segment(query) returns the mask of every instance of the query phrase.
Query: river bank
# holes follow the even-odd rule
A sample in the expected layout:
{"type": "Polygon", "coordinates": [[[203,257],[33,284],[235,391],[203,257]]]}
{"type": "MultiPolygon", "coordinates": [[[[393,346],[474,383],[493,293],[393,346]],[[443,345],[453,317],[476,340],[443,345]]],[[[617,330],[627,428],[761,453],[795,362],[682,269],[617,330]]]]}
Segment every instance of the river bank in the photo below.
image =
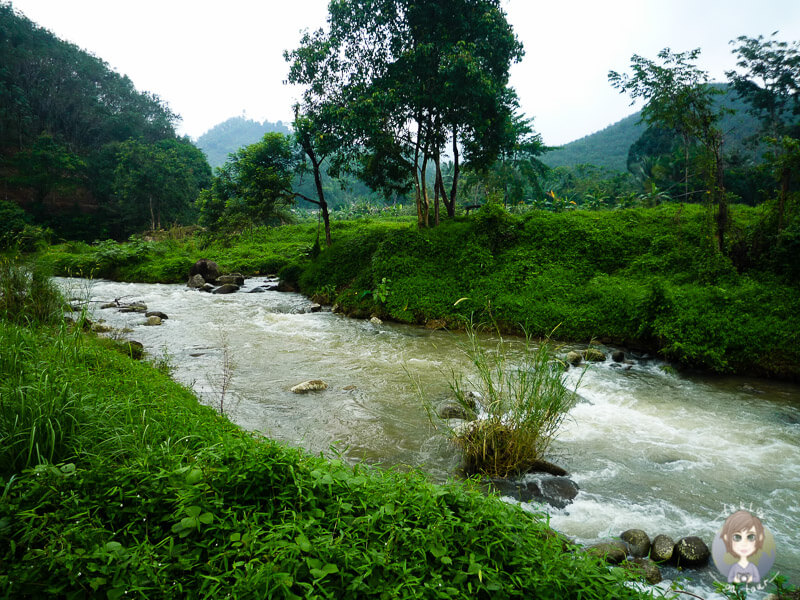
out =
{"type": "MultiPolygon", "coordinates": [[[[73,243],[50,248],[42,257],[60,275],[89,275],[127,281],[183,283],[192,264],[201,257],[215,260],[222,270],[250,276],[277,272],[290,288],[339,307],[348,315],[366,317],[373,314],[398,322],[457,328],[467,319],[493,319],[504,331],[546,336],[555,330],[557,339],[587,343],[591,340],[654,352],[681,368],[717,373],[744,374],[797,380],[800,376],[800,329],[794,316],[800,312],[800,291],[791,275],[793,266],[769,263],[745,266],[717,253],[706,233],[707,212],[703,207],[687,205],[620,211],[559,213],[533,212],[519,218],[499,210],[480,211],[476,217],[449,222],[430,230],[417,230],[413,223],[396,220],[338,222],[333,224],[334,246],[322,250],[316,245],[317,225],[298,225],[244,232],[233,237],[177,236],[152,243],[141,239],[122,244],[104,243],[95,246],[73,243]]],[[[754,210],[737,205],[731,219],[744,238],[758,220],[754,210]]]]}
{"type": "Polygon", "coordinates": [[[138,362],[118,351],[115,343],[84,334],[79,327],[3,321],[0,330],[0,391],[5,440],[2,447],[0,513],[0,593],[5,597],[176,597],[475,598],[548,597],[571,598],[637,598],[649,595],[624,584],[627,575],[577,551],[553,533],[540,514],[531,514],[463,484],[433,485],[418,471],[384,470],[325,459],[242,430],[200,403],[190,391],[150,364],[138,362]]]}

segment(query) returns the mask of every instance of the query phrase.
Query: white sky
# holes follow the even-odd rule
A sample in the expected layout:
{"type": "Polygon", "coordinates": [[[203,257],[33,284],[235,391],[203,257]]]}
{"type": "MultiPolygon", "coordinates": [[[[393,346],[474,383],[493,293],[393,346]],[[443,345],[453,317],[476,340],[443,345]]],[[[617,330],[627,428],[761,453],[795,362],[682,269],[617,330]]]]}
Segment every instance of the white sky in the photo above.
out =
{"type": "MultiPolygon", "coordinates": [[[[288,72],[282,51],[297,47],[302,29],[317,29],[325,24],[328,0],[12,0],[12,5],[36,23],[100,57],[119,72],[128,75],[139,90],[157,93],[183,119],[178,132],[196,138],[218,123],[244,113],[255,120],[292,121],[291,107],[300,91],[283,84],[288,72]]],[[[533,119],[546,144],[558,145],[592,133],[632,113],[636,108],[607,83],[608,70],[627,71],[633,53],[652,58],[665,46],[677,52],[702,47],[699,65],[719,81],[736,63],[728,42],[739,36],[768,36],[777,29],[779,40],[800,40],[800,0],[503,0],[508,17],[527,53],[521,63],[513,67],[511,82],[518,92],[524,112],[533,119]]]]}

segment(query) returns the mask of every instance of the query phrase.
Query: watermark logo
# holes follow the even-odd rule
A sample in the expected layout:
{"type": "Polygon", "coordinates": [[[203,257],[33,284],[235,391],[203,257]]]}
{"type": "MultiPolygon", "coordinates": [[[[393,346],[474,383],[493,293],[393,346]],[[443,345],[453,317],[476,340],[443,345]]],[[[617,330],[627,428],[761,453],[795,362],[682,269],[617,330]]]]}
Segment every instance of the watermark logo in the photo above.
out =
{"type": "Polygon", "coordinates": [[[715,565],[728,583],[753,585],[757,587],[766,581],[767,576],[775,561],[776,547],[773,535],[762,523],[760,518],[750,510],[745,510],[743,507],[729,515],[715,537],[712,544],[712,557],[715,565]]]}

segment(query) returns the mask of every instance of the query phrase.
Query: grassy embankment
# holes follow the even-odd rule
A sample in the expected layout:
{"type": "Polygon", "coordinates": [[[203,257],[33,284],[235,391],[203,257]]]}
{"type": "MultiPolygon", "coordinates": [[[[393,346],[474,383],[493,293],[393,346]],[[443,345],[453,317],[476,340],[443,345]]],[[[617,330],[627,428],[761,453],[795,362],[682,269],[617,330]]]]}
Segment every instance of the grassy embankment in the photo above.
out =
{"type": "MultiPolygon", "coordinates": [[[[688,368],[800,379],[800,335],[796,317],[800,312],[799,271],[796,256],[750,264],[748,270],[738,271],[729,259],[716,253],[709,232],[709,213],[703,207],[670,205],[658,208],[557,214],[535,211],[519,218],[491,208],[430,230],[418,231],[412,222],[369,220],[333,223],[334,245],[315,256],[316,225],[297,225],[215,240],[199,237],[153,243],[109,244],[93,247],[77,244],[54,247],[46,257],[58,273],[86,274],[135,281],[183,281],[190,265],[198,258],[211,258],[225,270],[251,275],[277,272],[304,293],[341,306],[348,313],[365,317],[374,312],[384,318],[420,324],[433,320],[459,327],[465,317],[484,318],[487,308],[505,331],[526,331],[535,336],[545,336],[558,326],[555,337],[567,341],[599,341],[659,352],[662,356],[688,368]]],[[[759,219],[758,210],[736,205],[732,211],[732,240],[743,241],[754,235],[759,219]]]]}
{"type": "Polygon", "coordinates": [[[6,268],[0,276],[0,554],[0,598],[298,598],[634,598],[642,595],[623,584],[623,573],[569,547],[546,526],[546,520],[460,484],[435,486],[418,473],[389,472],[326,460],[243,431],[198,402],[192,394],[149,364],[132,360],[109,342],[86,334],[55,317],[61,306],[40,277],[31,288],[20,271],[6,268]]]}

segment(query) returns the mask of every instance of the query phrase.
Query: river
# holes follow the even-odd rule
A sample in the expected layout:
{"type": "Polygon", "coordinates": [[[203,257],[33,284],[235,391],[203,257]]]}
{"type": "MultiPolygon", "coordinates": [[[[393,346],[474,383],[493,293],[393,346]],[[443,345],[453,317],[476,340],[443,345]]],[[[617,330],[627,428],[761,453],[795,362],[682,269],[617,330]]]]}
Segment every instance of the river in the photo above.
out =
{"type": "MultiPolygon", "coordinates": [[[[427,396],[434,402],[448,397],[451,368],[463,373],[468,364],[461,350],[463,335],[390,323],[376,325],[327,312],[307,313],[310,302],[301,295],[274,292],[244,293],[262,282],[254,277],[236,295],[208,295],[183,286],[58,279],[71,296],[87,300],[94,319],[102,319],[116,329],[128,328],[126,337],[140,341],[151,356],[169,359],[175,379],[193,388],[201,400],[213,406],[219,405],[225,361],[230,362],[232,375],[224,399],[225,412],[240,426],[316,453],[338,453],[352,461],[421,467],[437,482],[455,478],[459,459],[452,445],[433,429],[411,379],[418,379],[427,396]],[[123,302],[141,301],[170,317],[159,326],[144,326],[144,315],[99,308],[101,303],[118,299],[123,302]],[[325,391],[301,395],[290,393],[290,387],[307,379],[323,379],[330,386],[325,391]]],[[[675,539],[697,534],[709,544],[734,508],[744,507],[761,515],[777,546],[774,569],[800,586],[800,387],[788,383],[746,378],[681,375],[654,358],[635,357],[628,369],[609,361],[591,365],[580,380],[579,397],[552,449],[554,461],[567,469],[581,490],[573,503],[563,509],[548,508],[551,526],[583,543],[612,538],[629,528],[642,528],[652,537],[663,532],[675,539]]],[[[723,579],[713,566],[700,572],[664,570],[666,578],[688,577],[686,589],[713,599],[713,579],[723,579]]],[[[580,371],[571,370],[569,377],[576,383],[580,371]]]]}

